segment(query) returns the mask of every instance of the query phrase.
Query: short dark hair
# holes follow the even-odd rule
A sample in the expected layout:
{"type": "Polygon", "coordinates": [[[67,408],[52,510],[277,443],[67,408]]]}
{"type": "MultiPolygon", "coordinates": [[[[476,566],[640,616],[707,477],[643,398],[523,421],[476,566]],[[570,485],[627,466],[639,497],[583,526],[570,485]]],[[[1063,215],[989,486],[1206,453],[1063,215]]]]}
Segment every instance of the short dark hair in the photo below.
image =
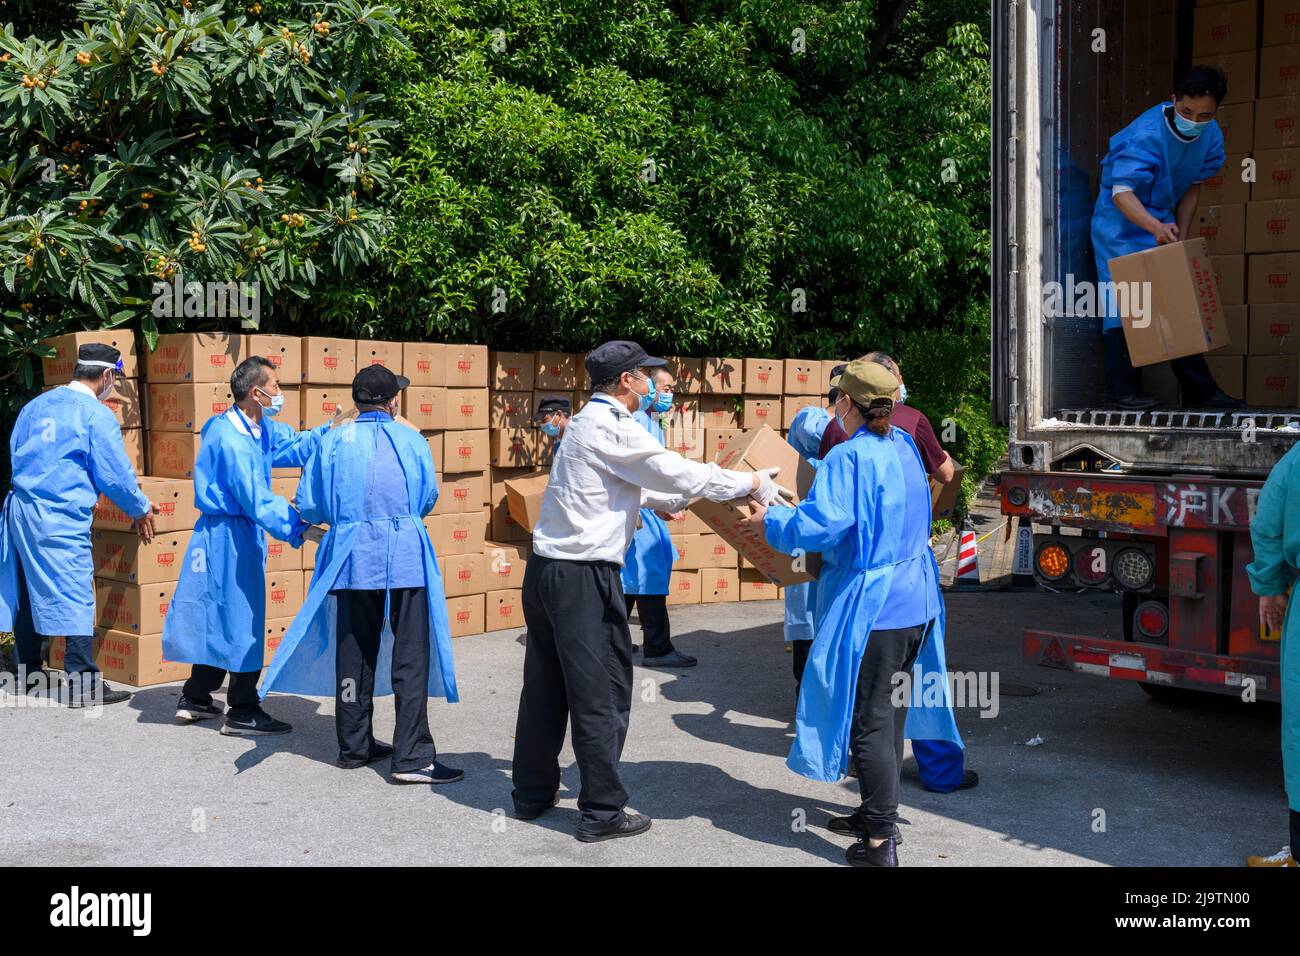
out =
{"type": "MultiPolygon", "coordinates": [[[[600,392],[612,395],[615,391],[623,373],[622,371],[615,376],[602,382],[597,383],[593,383],[593,392],[600,392]]],[[[624,371],[630,373],[639,373],[645,376],[649,380],[653,381],[653,375],[660,367],[639,367],[635,369],[625,369],[624,371]]]]}
{"type": "Polygon", "coordinates": [[[99,379],[105,371],[110,370],[101,366],[94,366],[78,363],[74,368],[72,376],[73,380],[78,381],[91,381],[99,379]]]}
{"type": "Polygon", "coordinates": [[[250,356],[239,364],[232,373],[230,383],[231,391],[235,401],[241,401],[248,397],[254,387],[260,387],[266,382],[268,377],[267,370],[274,370],[275,365],[264,356],[250,356]]]}
{"type": "Polygon", "coordinates": [[[1185,72],[1175,86],[1174,91],[1175,98],[1213,96],[1217,105],[1221,104],[1227,93],[1227,80],[1225,74],[1214,66],[1198,65],[1185,72]]]}

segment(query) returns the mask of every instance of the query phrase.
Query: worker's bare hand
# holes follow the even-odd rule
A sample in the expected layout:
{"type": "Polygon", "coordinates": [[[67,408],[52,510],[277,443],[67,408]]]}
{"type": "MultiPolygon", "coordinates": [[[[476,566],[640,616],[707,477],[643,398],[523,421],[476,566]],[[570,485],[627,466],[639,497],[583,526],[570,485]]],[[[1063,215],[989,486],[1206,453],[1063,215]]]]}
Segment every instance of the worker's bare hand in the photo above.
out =
{"type": "Polygon", "coordinates": [[[1287,594],[1260,596],[1259,601],[1260,623],[1272,633],[1280,633],[1284,622],[1287,602],[1287,594]]]}
{"type": "Polygon", "coordinates": [[[154,515],[160,512],[157,505],[151,504],[149,512],[133,521],[132,528],[146,545],[152,541],[156,533],[155,528],[154,515]]]}
{"type": "Polygon", "coordinates": [[[767,510],[766,505],[752,494],[749,498],[750,512],[749,516],[742,520],[747,524],[761,528],[764,522],[767,510]]]}
{"type": "Polygon", "coordinates": [[[1178,242],[1180,238],[1180,234],[1177,225],[1170,223],[1159,223],[1153,233],[1159,245],[1178,242]]]}
{"type": "Polygon", "coordinates": [[[666,522],[680,520],[678,515],[660,511],[653,512],[662,520],[666,522]]]}

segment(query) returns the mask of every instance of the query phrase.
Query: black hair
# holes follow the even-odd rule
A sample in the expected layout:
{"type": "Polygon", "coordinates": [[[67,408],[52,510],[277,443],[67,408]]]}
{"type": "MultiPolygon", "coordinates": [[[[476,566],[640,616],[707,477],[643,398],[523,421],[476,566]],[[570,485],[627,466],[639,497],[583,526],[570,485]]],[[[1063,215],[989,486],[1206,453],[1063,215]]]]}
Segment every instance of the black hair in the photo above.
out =
{"type": "Polygon", "coordinates": [[[78,363],[74,368],[72,376],[73,380],[78,381],[90,381],[97,380],[102,376],[104,372],[111,370],[101,366],[94,366],[78,363]]]}
{"type": "MultiPolygon", "coordinates": [[[[593,392],[600,392],[612,395],[616,391],[623,372],[621,372],[611,378],[601,382],[593,383],[593,392]]],[[[626,369],[625,372],[637,372],[643,375],[653,383],[653,374],[657,371],[658,367],[639,367],[635,369],[626,369]]]]}
{"type": "Polygon", "coordinates": [[[267,380],[268,376],[267,370],[274,370],[274,364],[263,356],[250,356],[239,364],[232,373],[230,383],[231,391],[235,401],[243,401],[251,392],[253,388],[263,386],[267,380]]]}
{"type": "Polygon", "coordinates": [[[1175,98],[1213,96],[1217,105],[1221,104],[1227,93],[1227,80],[1225,74],[1214,66],[1198,65],[1185,72],[1175,86],[1173,91],[1175,98]]]}

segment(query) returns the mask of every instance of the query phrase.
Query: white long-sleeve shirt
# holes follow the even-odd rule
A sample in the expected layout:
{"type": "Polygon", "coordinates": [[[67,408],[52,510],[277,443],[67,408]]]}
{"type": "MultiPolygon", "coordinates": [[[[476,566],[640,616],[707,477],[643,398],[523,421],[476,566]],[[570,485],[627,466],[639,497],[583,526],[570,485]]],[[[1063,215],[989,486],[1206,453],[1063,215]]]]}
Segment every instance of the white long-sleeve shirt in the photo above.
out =
{"type": "Polygon", "coordinates": [[[666,512],[680,511],[693,498],[727,501],[750,494],[753,474],[723,469],[716,464],[691,461],[657,443],[620,403],[604,393],[598,393],[571,419],[556,452],[538,520],[533,531],[533,551],[548,558],[581,561],[605,561],[621,565],[642,505],[666,512]]]}

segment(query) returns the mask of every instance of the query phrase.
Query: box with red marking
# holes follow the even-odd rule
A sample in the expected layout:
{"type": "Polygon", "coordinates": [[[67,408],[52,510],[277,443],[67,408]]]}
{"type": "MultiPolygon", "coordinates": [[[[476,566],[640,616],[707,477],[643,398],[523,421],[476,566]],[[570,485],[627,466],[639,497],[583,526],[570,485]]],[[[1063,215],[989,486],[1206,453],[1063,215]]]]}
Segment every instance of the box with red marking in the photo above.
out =
{"type": "Polygon", "coordinates": [[[143,543],[136,533],[91,529],[92,557],[95,576],[125,583],[153,584],[178,580],[192,532],[187,530],[158,535],[148,544],[143,543]]]}
{"type": "Polygon", "coordinates": [[[151,383],[214,383],[227,382],[236,367],[248,355],[246,336],[239,334],[217,333],[172,333],[159,336],[154,349],[145,353],[146,378],[151,383]]]}

